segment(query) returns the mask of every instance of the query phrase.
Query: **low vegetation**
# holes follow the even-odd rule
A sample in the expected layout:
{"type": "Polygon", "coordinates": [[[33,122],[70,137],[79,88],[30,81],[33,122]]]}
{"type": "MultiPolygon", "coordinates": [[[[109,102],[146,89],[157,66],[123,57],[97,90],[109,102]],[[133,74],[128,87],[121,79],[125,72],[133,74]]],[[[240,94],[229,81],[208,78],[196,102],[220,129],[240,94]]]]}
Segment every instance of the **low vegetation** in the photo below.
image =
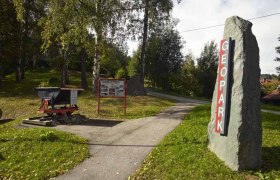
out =
{"type": "Polygon", "coordinates": [[[270,110],[275,111],[279,111],[280,113],[280,105],[266,104],[263,103],[261,106],[262,109],[270,110]]]}
{"type": "Polygon", "coordinates": [[[15,126],[15,122],[16,121],[0,125],[0,179],[45,179],[54,177],[67,171],[82,161],[89,156],[87,140],[72,134],[45,128],[24,128],[19,126],[15,126]]]}
{"type": "Polygon", "coordinates": [[[279,133],[280,125],[280,116],[269,113],[262,113],[263,129],[263,166],[261,171],[255,172],[243,172],[239,173],[231,171],[229,168],[212,153],[207,149],[207,127],[210,117],[210,105],[205,105],[203,106],[197,107],[186,117],[185,121],[166,137],[152,152],[145,161],[141,168],[130,178],[133,179],[259,179],[276,179],[280,177],[280,131],[279,133]]]}

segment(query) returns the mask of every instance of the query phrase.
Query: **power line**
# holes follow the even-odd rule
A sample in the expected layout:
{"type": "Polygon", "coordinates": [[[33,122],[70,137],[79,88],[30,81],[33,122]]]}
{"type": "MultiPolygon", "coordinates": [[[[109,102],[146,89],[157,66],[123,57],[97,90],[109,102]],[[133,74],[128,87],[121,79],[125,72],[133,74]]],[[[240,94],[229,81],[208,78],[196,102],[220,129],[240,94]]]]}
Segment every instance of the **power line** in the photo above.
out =
{"type": "MultiPolygon", "coordinates": [[[[204,27],[197,28],[185,30],[180,32],[180,33],[189,32],[201,30],[206,29],[217,27],[226,25],[224,24],[220,24],[216,25],[204,27]]],[[[248,19],[246,20],[254,20],[268,17],[278,15],[280,15],[280,13],[272,13],[274,14],[270,14],[261,16],[248,19]]]]}
{"type": "Polygon", "coordinates": [[[279,15],[280,15],[280,13],[272,13],[274,14],[270,14],[257,17],[248,19],[246,20],[252,20],[259,19],[272,16],[279,15]]]}

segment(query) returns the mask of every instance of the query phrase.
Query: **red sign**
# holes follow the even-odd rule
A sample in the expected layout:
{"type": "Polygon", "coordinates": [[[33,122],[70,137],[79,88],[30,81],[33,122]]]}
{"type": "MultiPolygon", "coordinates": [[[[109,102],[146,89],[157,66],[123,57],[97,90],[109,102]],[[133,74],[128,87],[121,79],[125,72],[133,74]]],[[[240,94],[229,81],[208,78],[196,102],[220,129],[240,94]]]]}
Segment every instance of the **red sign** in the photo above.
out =
{"type": "Polygon", "coordinates": [[[215,128],[215,132],[219,133],[222,135],[226,135],[227,133],[228,119],[229,93],[230,95],[229,89],[230,91],[230,76],[231,54],[231,50],[232,42],[230,37],[229,39],[225,39],[221,41],[220,48],[220,52],[218,70],[218,86],[216,104],[216,111],[215,128]]]}
{"type": "Polygon", "coordinates": [[[123,98],[124,102],[124,114],[126,114],[126,83],[125,79],[116,79],[100,78],[98,81],[98,113],[99,115],[100,107],[100,98],[123,98]]]}

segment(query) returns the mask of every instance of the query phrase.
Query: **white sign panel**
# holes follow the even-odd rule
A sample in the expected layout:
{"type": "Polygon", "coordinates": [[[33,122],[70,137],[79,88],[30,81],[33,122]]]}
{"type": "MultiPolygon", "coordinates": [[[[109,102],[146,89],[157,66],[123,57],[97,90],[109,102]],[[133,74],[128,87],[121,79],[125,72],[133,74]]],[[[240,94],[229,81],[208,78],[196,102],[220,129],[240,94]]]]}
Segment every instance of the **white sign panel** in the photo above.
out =
{"type": "Polygon", "coordinates": [[[70,96],[71,100],[70,98],[70,104],[75,105],[77,105],[77,99],[78,91],[76,90],[72,90],[70,91],[71,93],[71,98],[70,96]]]}
{"type": "Polygon", "coordinates": [[[125,87],[125,83],[124,80],[106,79],[100,79],[100,96],[103,97],[124,97],[125,95],[125,90],[124,92],[125,87]]]}

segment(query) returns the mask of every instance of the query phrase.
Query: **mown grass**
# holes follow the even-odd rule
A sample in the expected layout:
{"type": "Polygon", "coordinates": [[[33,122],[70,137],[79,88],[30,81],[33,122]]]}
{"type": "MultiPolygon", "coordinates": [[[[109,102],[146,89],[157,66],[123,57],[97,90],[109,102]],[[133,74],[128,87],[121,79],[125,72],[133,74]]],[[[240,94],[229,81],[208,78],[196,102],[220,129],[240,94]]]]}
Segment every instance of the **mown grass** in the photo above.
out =
{"type": "MultiPolygon", "coordinates": [[[[19,125],[24,118],[33,117],[43,115],[36,113],[39,107],[41,102],[33,88],[36,87],[43,82],[47,82],[51,79],[55,80],[49,84],[58,87],[59,72],[52,70],[44,70],[26,72],[26,78],[19,84],[14,83],[14,75],[9,75],[4,79],[3,86],[0,90],[0,107],[3,112],[2,119],[16,119],[5,124],[1,119],[0,124],[0,179],[47,179],[63,173],[74,167],[89,156],[87,140],[72,134],[51,129],[45,128],[27,128],[19,125]]],[[[123,102],[119,99],[101,99],[101,111],[99,116],[97,113],[97,100],[91,94],[89,89],[78,96],[78,104],[80,109],[77,113],[84,115],[90,119],[100,118],[125,120],[153,115],[167,107],[174,104],[173,102],[147,96],[139,97],[134,97],[128,96],[127,101],[127,115],[123,115],[123,102]]],[[[80,83],[79,78],[79,73],[71,72],[70,77],[71,85],[78,87],[80,83]]]]}
{"type": "Polygon", "coordinates": [[[6,124],[0,126],[0,179],[45,179],[54,177],[67,171],[85,159],[89,156],[87,140],[72,134],[44,128],[28,128],[28,129],[11,126],[6,124]]]}
{"type": "Polygon", "coordinates": [[[40,104],[40,100],[32,89],[37,86],[43,81],[48,81],[48,77],[54,77],[59,74],[54,71],[47,71],[43,70],[43,72],[27,72],[25,80],[19,84],[15,84],[13,75],[7,76],[4,81],[4,87],[0,89],[0,107],[3,111],[3,115],[2,119],[16,119],[5,124],[0,121],[0,179],[46,179],[54,177],[67,171],[88,157],[89,155],[87,140],[72,134],[45,128],[25,128],[18,126],[23,118],[38,116],[37,111],[40,104]]]}
{"type": "Polygon", "coordinates": [[[263,125],[263,166],[261,171],[255,172],[243,172],[239,173],[231,171],[224,163],[217,158],[216,155],[210,152],[207,147],[207,127],[210,117],[210,105],[203,105],[205,106],[196,107],[177,128],[168,135],[150,154],[142,166],[130,179],[252,179],[256,178],[267,179],[275,179],[280,178],[280,116],[268,113],[263,113],[262,117],[263,125]]]}
{"type": "MultiPolygon", "coordinates": [[[[125,120],[155,115],[168,106],[174,105],[174,102],[150,96],[127,96],[127,103],[126,116],[123,112],[123,99],[101,99],[100,114],[97,113],[97,98],[91,95],[91,91],[90,89],[81,93],[78,97],[78,105],[80,110],[76,112],[86,116],[87,117],[92,119],[96,118],[115,119],[125,120]]],[[[44,69],[28,72],[26,72],[26,77],[24,81],[19,84],[15,84],[14,79],[14,75],[7,76],[4,80],[4,87],[0,91],[0,107],[3,111],[3,119],[6,119],[22,117],[26,117],[32,113],[34,114],[40,106],[40,100],[35,91],[34,92],[34,87],[38,87],[41,82],[47,82],[51,79],[59,79],[59,74],[57,71],[44,69]]],[[[72,86],[80,87],[80,74],[76,72],[70,72],[70,82],[72,86]]],[[[60,84],[56,82],[49,84],[55,86],[60,84]]],[[[90,81],[89,77],[88,81],[90,81]]]]}
{"type": "Polygon", "coordinates": [[[127,96],[127,102],[126,115],[123,110],[124,104],[123,99],[109,99],[105,98],[100,100],[100,113],[98,116],[97,109],[97,101],[94,97],[86,96],[79,99],[79,109],[78,113],[85,115],[89,118],[94,119],[94,118],[109,119],[118,119],[124,121],[130,119],[140,118],[143,117],[152,116],[158,113],[164,109],[169,106],[174,105],[172,101],[161,99],[155,97],[147,96],[127,96]]]}
{"type": "Polygon", "coordinates": [[[279,111],[280,113],[280,105],[278,105],[268,104],[262,103],[261,108],[264,109],[276,111],[279,111]]]}

